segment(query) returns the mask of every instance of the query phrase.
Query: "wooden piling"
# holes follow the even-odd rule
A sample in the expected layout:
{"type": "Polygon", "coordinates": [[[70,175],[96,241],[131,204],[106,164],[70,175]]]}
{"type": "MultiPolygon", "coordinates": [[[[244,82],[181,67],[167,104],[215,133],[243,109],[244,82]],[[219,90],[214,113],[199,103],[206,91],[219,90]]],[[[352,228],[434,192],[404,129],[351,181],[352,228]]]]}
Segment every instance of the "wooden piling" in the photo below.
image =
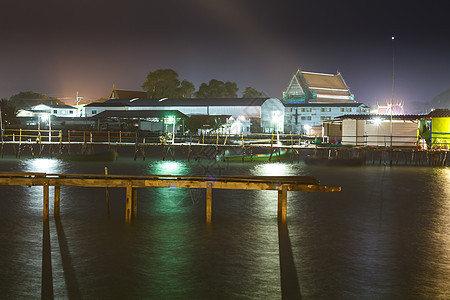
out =
{"type": "Polygon", "coordinates": [[[207,182],[206,185],[206,221],[208,224],[211,223],[212,209],[212,182],[207,182]]]}
{"type": "Polygon", "coordinates": [[[133,192],[132,183],[130,180],[127,184],[126,191],[126,208],[125,219],[126,223],[130,223],[131,222],[132,212],[132,204],[133,192]]]}
{"type": "Polygon", "coordinates": [[[49,186],[48,182],[45,182],[43,185],[43,218],[44,220],[48,220],[49,216],[49,186]]]}
{"type": "Polygon", "coordinates": [[[132,188],[132,217],[136,217],[137,215],[137,190],[136,188],[132,188]]]}
{"type": "Polygon", "coordinates": [[[287,217],[287,187],[286,185],[282,185],[280,189],[278,191],[278,222],[285,223],[286,223],[287,217]]]}
{"type": "MultiPolygon", "coordinates": [[[[107,212],[108,217],[110,214],[110,203],[109,192],[109,188],[107,187],[105,188],[106,196],[107,212]]],[[[105,167],[105,175],[108,175],[108,169],[109,168],[105,167]]]]}
{"type": "Polygon", "coordinates": [[[59,216],[60,212],[60,186],[55,186],[54,189],[54,214],[55,216],[59,216]]]}

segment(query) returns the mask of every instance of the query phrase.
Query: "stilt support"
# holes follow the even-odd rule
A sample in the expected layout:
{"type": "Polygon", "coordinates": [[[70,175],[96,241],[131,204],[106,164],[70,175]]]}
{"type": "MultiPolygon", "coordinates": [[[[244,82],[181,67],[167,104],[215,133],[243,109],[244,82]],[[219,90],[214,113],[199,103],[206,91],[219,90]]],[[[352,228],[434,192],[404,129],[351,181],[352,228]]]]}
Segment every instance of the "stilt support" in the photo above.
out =
{"type": "Polygon", "coordinates": [[[131,222],[132,212],[132,202],[133,192],[132,183],[133,182],[129,181],[126,188],[126,210],[125,219],[127,223],[129,223],[131,222]]]}
{"type": "Polygon", "coordinates": [[[48,182],[45,182],[43,186],[43,216],[44,220],[48,220],[49,216],[49,186],[48,182]]]}
{"type": "Polygon", "coordinates": [[[211,223],[212,207],[212,182],[207,182],[206,189],[206,220],[208,224],[211,223]]]}
{"type": "Polygon", "coordinates": [[[60,210],[60,186],[55,186],[54,189],[54,214],[55,216],[59,216],[60,210]]]}
{"type": "Polygon", "coordinates": [[[278,221],[282,223],[286,223],[287,217],[287,186],[283,185],[282,185],[280,190],[278,190],[278,221]]]}
{"type": "Polygon", "coordinates": [[[137,215],[137,190],[136,188],[132,188],[132,217],[136,217],[137,215]]]}

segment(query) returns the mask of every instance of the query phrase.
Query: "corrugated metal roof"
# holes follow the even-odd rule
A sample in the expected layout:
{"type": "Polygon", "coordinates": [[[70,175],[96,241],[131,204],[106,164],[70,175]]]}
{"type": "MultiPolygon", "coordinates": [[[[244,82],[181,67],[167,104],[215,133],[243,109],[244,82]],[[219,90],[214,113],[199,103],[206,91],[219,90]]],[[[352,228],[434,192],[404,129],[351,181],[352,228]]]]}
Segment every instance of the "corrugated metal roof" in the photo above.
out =
{"type": "Polygon", "coordinates": [[[352,102],[344,103],[311,103],[291,104],[284,102],[285,107],[359,107],[361,106],[365,108],[368,108],[368,106],[362,103],[355,103],[353,100],[352,102]]]}
{"type": "Polygon", "coordinates": [[[436,109],[432,111],[426,116],[430,118],[446,117],[450,117],[450,110],[448,109],[436,109]]]}
{"type": "Polygon", "coordinates": [[[129,106],[140,106],[144,107],[146,106],[150,107],[163,106],[261,106],[268,98],[164,98],[160,99],[138,99],[134,100],[124,99],[111,99],[101,103],[92,103],[85,106],[89,107],[106,107],[129,106]]]}
{"type": "Polygon", "coordinates": [[[187,116],[177,110],[106,110],[90,118],[96,119],[113,118],[151,118],[155,117],[158,118],[162,118],[170,116],[175,116],[181,118],[187,118],[187,116]]]}
{"type": "MultiPolygon", "coordinates": [[[[390,115],[367,114],[346,114],[348,115],[344,115],[336,117],[335,119],[358,119],[362,120],[379,119],[384,119],[382,120],[390,119],[391,117],[390,115]]],[[[417,120],[422,119],[427,115],[392,115],[393,120],[417,120]]]]}

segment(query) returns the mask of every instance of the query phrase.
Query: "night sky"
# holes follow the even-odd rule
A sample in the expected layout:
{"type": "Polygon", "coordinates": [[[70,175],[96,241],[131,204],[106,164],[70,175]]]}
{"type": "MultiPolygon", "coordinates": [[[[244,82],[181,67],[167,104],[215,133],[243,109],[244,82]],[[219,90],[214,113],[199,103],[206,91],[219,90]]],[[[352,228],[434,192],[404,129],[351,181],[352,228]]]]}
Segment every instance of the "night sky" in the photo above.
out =
{"type": "Polygon", "coordinates": [[[251,86],[270,96],[280,98],[294,72],[299,68],[306,71],[333,73],[340,71],[358,101],[370,105],[377,102],[384,103],[391,99],[393,62],[393,51],[395,60],[395,99],[403,100],[407,109],[409,103],[430,101],[433,97],[450,88],[450,39],[447,8],[436,1],[421,2],[395,1],[277,1],[220,0],[105,1],[101,0],[59,1],[27,1],[7,0],[2,3],[0,62],[0,97],[8,98],[17,92],[30,90],[62,98],[75,96],[77,91],[91,100],[109,96],[113,84],[120,89],[139,89],[149,72],[161,68],[171,68],[178,72],[179,79],[193,82],[197,88],[202,83],[214,79],[237,82],[241,93],[246,86],[251,86]],[[394,46],[390,36],[395,36],[394,46]]]}

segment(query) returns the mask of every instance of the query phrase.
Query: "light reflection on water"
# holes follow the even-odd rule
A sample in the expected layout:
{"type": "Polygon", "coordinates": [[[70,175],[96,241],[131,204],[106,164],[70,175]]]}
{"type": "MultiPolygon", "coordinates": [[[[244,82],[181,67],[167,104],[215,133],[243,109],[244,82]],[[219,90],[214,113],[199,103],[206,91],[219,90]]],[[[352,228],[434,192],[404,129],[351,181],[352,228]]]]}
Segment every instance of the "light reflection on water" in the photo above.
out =
{"type": "Polygon", "coordinates": [[[65,173],[67,168],[65,162],[61,160],[48,158],[37,158],[33,159],[26,159],[20,161],[20,168],[25,172],[35,172],[53,174],[65,173]]]}
{"type": "MultiPolygon", "coordinates": [[[[277,226],[277,193],[273,191],[235,191],[213,190],[213,216],[210,228],[205,227],[205,194],[191,195],[188,189],[138,189],[138,216],[130,226],[124,226],[124,191],[111,189],[111,217],[106,217],[104,189],[63,188],[61,192],[62,210],[61,222],[67,242],[66,256],[70,256],[79,291],[84,298],[181,298],[280,299],[280,277],[277,226]]],[[[222,171],[229,174],[276,176],[287,175],[313,175],[324,184],[343,186],[341,194],[288,193],[288,222],[293,254],[302,295],[305,299],[418,298],[450,298],[450,172],[449,168],[393,167],[329,168],[280,163],[229,164],[222,171]]],[[[5,271],[0,277],[0,293],[7,298],[34,298],[40,294],[42,187],[23,188],[1,187],[2,191],[0,235],[7,238],[0,240],[0,263],[5,271]]],[[[216,165],[205,166],[206,162],[168,161],[130,161],[107,164],[113,174],[201,175],[215,170],[216,165]]],[[[105,163],[78,164],[49,159],[40,160],[1,161],[2,170],[56,173],[102,173],[105,163]]],[[[50,222],[55,296],[66,299],[68,286],[61,265],[62,252],[54,225],[50,222]]]]}

